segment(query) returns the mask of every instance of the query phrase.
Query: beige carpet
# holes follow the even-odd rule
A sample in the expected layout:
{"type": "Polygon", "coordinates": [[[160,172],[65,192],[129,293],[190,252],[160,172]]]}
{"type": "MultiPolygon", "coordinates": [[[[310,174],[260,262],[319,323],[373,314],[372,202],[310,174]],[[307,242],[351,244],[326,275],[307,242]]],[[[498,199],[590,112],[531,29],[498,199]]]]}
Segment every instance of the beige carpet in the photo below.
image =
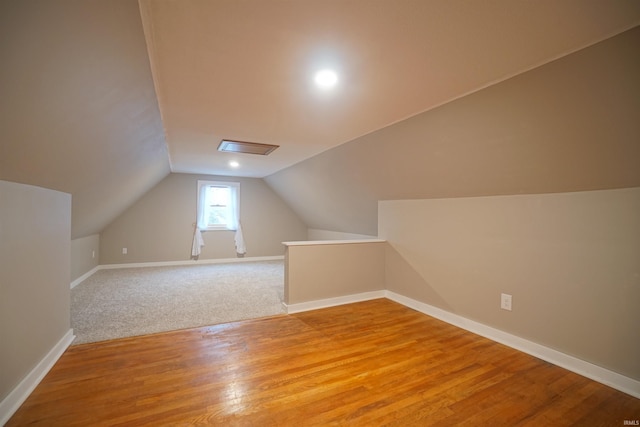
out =
{"type": "Polygon", "coordinates": [[[285,313],[283,307],[284,270],[283,261],[267,261],[170,267],[152,267],[100,270],[71,290],[71,324],[76,338],[73,344],[77,344],[229,322],[285,313]]]}

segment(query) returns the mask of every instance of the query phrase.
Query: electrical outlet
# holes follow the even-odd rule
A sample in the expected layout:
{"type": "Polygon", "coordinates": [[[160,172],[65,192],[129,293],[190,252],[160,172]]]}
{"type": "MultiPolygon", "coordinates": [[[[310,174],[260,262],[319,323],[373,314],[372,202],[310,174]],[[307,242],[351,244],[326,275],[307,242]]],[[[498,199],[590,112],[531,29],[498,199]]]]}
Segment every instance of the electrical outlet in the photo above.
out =
{"type": "Polygon", "coordinates": [[[92,258],[95,258],[95,250],[93,250],[92,253],[92,258]]]}
{"type": "Polygon", "coordinates": [[[125,247],[126,248],[122,248],[122,254],[125,254],[125,256],[128,252],[127,248],[125,247]]]}
{"type": "Polygon", "coordinates": [[[502,293],[501,296],[501,308],[505,310],[511,311],[512,309],[512,295],[502,293]]]}

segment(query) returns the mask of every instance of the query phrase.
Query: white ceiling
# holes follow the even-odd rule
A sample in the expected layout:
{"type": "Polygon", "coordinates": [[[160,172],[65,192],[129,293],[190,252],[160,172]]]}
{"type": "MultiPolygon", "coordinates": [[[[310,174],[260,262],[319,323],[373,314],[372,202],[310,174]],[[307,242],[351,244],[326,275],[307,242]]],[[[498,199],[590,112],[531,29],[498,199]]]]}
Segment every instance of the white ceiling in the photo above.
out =
{"type": "Polygon", "coordinates": [[[139,0],[149,56],[173,172],[264,177],[321,152],[530,69],[614,35],[640,24],[640,2],[636,0],[349,0],[266,1],[262,0],[191,0],[173,1],[139,0]],[[222,138],[281,145],[268,157],[216,152],[222,138]],[[333,68],[339,75],[339,84],[329,92],[320,90],[313,85],[313,73],[320,68],[333,68]],[[237,159],[242,166],[234,170],[227,165],[229,160],[237,159]]]}

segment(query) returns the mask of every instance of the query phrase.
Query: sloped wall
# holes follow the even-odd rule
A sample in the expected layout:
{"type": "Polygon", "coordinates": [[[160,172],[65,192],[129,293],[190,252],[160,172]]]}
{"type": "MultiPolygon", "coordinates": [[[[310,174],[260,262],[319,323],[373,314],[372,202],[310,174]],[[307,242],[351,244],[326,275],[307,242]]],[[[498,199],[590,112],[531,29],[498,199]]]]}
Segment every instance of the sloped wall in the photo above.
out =
{"type": "MultiPolygon", "coordinates": [[[[266,182],[277,191],[311,228],[369,235],[377,234],[377,200],[445,198],[495,195],[552,193],[640,186],[640,169],[637,165],[640,153],[640,28],[636,28],[528,72],[352,141],[265,178],[266,182]]],[[[473,64],[469,64],[469,72],[473,72],[473,64]]]]}
{"type": "Polygon", "coordinates": [[[156,97],[137,0],[50,1],[46,0],[0,1],[0,130],[0,179],[45,187],[72,194],[72,238],[76,239],[98,233],[128,207],[170,173],[169,162],[163,127],[156,97]]]}
{"type": "MultiPolygon", "coordinates": [[[[296,215],[261,179],[212,176],[208,175],[171,174],[106,228],[100,235],[100,264],[112,264],[190,260],[196,211],[197,179],[240,182],[241,223],[247,248],[247,257],[284,255],[283,241],[296,240],[306,240],[307,227],[296,215]],[[123,256],[122,250],[125,246],[129,252],[123,256]]],[[[203,236],[205,242],[200,259],[236,258],[233,231],[204,231],[203,236]]]]}

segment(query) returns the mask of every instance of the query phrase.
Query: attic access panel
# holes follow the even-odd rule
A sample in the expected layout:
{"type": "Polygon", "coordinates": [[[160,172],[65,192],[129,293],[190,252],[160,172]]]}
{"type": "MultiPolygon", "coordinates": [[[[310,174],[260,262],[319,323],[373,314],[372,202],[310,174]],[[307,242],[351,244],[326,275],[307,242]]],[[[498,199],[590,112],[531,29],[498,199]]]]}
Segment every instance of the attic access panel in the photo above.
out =
{"type": "Polygon", "coordinates": [[[240,141],[226,140],[222,140],[218,147],[218,151],[225,152],[249,154],[265,155],[269,154],[279,147],[278,145],[265,144],[259,143],[240,141]]]}

